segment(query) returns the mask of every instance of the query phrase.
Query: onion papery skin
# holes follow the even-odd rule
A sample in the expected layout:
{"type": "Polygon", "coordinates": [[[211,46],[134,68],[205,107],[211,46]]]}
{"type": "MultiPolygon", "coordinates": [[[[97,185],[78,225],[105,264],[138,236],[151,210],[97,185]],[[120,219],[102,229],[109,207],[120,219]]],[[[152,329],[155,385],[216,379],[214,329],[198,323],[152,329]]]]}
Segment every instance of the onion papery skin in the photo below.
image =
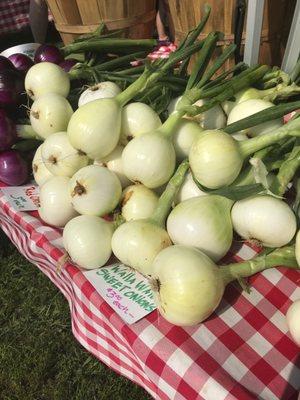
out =
{"type": "Polygon", "coordinates": [[[190,171],[186,176],[182,185],[179,190],[177,194],[174,202],[175,204],[176,205],[184,201],[195,197],[202,196],[207,194],[199,188],[195,182],[191,173],[190,171]]]}
{"type": "Polygon", "coordinates": [[[74,208],[81,214],[86,215],[103,216],[113,211],[120,201],[122,191],[120,182],[115,174],[109,170],[107,168],[95,165],[89,165],[76,172],[71,179],[69,185],[69,190],[74,208]]]}
{"type": "Polygon", "coordinates": [[[118,85],[113,82],[105,81],[107,82],[102,82],[92,86],[85,90],[80,96],[78,102],[78,107],[84,106],[83,105],[95,100],[105,98],[112,98],[116,96],[117,94],[121,93],[121,90],[118,85]]]}
{"type": "Polygon", "coordinates": [[[78,170],[88,165],[90,161],[86,155],[79,152],[71,146],[66,132],[58,132],[48,136],[44,142],[42,148],[42,158],[44,163],[47,168],[53,175],[60,176],[66,176],[71,178],[78,170]]]}
{"type": "Polygon", "coordinates": [[[297,262],[300,268],[300,230],[299,230],[296,236],[295,252],[296,256],[297,262]]]}
{"type": "Polygon", "coordinates": [[[122,161],[122,154],[124,147],[120,145],[117,145],[113,151],[101,160],[95,160],[94,163],[96,165],[107,167],[108,169],[116,174],[120,181],[122,186],[122,188],[124,188],[132,184],[132,183],[126,176],[124,172],[122,161]]]}
{"type": "Polygon", "coordinates": [[[231,215],[234,230],[244,239],[259,242],[262,246],[274,248],[283,246],[289,243],[294,237],[296,230],[296,217],[288,205],[284,201],[269,195],[257,195],[236,202],[232,208],[231,215]]]}
{"type": "Polygon", "coordinates": [[[13,144],[17,141],[16,127],[12,120],[7,116],[5,111],[1,109],[0,110],[0,151],[9,150],[13,144]]]}
{"type": "Polygon", "coordinates": [[[60,64],[63,60],[63,56],[58,48],[52,45],[46,44],[42,44],[42,45],[38,47],[35,53],[34,58],[34,62],[35,64],[43,62],[47,62],[56,64],[60,64]]]}
{"type": "Polygon", "coordinates": [[[202,252],[196,248],[177,245],[174,245],[163,250],[157,255],[153,263],[153,287],[157,289],[154,292],[154,299],[162,316],[169,322],[178,326],[193,326],[198,324],[208,318],[217,307],[221,300],[225,289],[225,285],[217,265],[202,252]]]}
{"type": "MultiPolygon", "coordinates": [[[[226,117],[220,105],[216,105],[210,109],[193,117],[193,121],[194,119],[202,128],[206,130],[217,129],[221,129],[226,126],[226,117]]],[[[207,103],[208,100],[202,99],[194,103],[195,105],[200,107],[207,103]]]]}
{"type": "Polygon", "coordinates": [[[222,131],[216,130],[208,130],[203,132],[199,138],[192,145],[189,156],[190,167],[194,176],[199,183],[205,187],[212,189],[216,189],[228,185],[234,181],[239,174],[243,164],[243,157],[241,156],[237,141],[233,140],[229,135],[222,131]]]}
{"type": "Polygon", "coordinates": [[[44,62],[33,65],[28,71],[25,78],[25,89],[28,95],[31,99],[35,100],[42,95],[50,93],[55,93],[64,97],[68,96],[70,89],[70,81],[68,75],[62,68],[55,64],[48,62],[44,62]]]}
{"type": "Polygon", "coordinates": [[[159,131],[155,132],[147,133],[130,141],[124,149],[123,151],[122,158],[123,166],[125,174],[131,181],[144,184],[148,188],[153,189],[163,185],[168,181],[174,172],[176,159],[175,151],[171,141],[159,132],[159,131]]]}
{"type": "Polygon", "coordinates": [[[69,121],[73,113],[72,107],[69,103],[64,97],[54,93],[49,93],[39,97],[39,98],[33,102],[30,113],[30,120],[33,130],[41,137],[45,139],[52,134],[57,132],[66,131],[69,121]]]}
{"type": "Polygon", "coordinates": [[[153,224],[146,220],[134,220],[123,224],[117,228],[112,237],[112,249],[115,256],[123,263],[135,269],[145,275],[152,275],[152,264],[154,259],[159,252],[172,244],[168,234],[165,230],[158,226],[153,224]]]}
{"type": "Polygon", "coordinates": [[[138,184],[129,186],[123,191],[122,196],[122,215],[126,221],[141,219],[149,218],[154,212],[157,206],[158,202],[158,198],[157,194],[152,191],[148,188],[143,185],[138,184]]]}
{"type": "Polygon", "coordinates": [[[113,99],[100,99],[86,104],[75,111],[68,125],[67,131],[70,142],[75,149],[83,151],[91,160],[100,160],[112,152],[117,145],[120,137],[121,121],[121,108],[118,102],[113,99]]]}
{"type": "Polygon", "coordinates": [[[26,162],[23,158],[17,151],[13,150],[8,150],[0,153],[0,181],[10,186],[18,186],[24,184],[29,178],[29,173],[28,166],[26,162]]]}
{"type": "Polygon", "coordinates": [[[173,243],[188,246],[192,246],[197,248],[203,252],[215,262],[219,260],[227,253],[231,246],[233,237],[233,231],[230,212],[232,204],[232,201],[224,197],[216,195],[206,195],[187,200],[177,205],[171,212],[167,221],[167,231],[173,243]]]}
{"type": "Polygon", "coordinates": [[[158,115],[151,107],[146,104],[139,102],[134,102],[125,106],[122,111],[121,133],[120,140],[121,144],[125,146],[131,140],[135,137],[141,136],[145,133],[156,130],[158,128],[162,125],[161,121],[158,115]]]}
{"type": "Polygon", "coordinates": [[[59,176],[54,176],[48,180],[41,186],[40,191],[40,206],[38,210],[40,218],[45,222],[50,225],[58,227],[62,227],[73,218],[78,215],[74,209],[71,202],[71,197],[69,193],[68,187],[70,178],[59,176]]]}
{"type": "Polygon", "coordinates": [[[63,233],[63,242],[66,250],[74,263],[75,263],[80,267],[86,269],[94,269],[103,266],[109,259],[112,253],[111,246],[111,239],[113,231],[113,228],[111,223],[101,218],[94,216],[82,215],[74,218],[66,224],[63,233]]]}
{"type": "MultiPolygon", "coordinates": [[[[240,120],[275,105],[271,102],[259,99],[250,99],[245,101],[238,103],[231,111],[228,117],[228,124],[236,122],[240,120]]],[[[250,128],[245,129],[239,132],[250,137],[255,137],[270,132],[274,131],[282,126],[283,122],[281,118],[265,122],[250,128]]]]}
{"type": "Polygon", "coordinates": [[[193,143],[201,134],[203,130],[199,125],[199,124],[194,121],[186,120],[188,119],[183,118],[176,129],[174,134],[172,137],[174,147],[176,155],[177,162],[181,162],[186,158],[188,158],[189,152],[191,147],[193,143]]]}
{"type": "Polygon", "coordinates": [[[36,182],[39,186],[41,186],[48,180],[54,176],[49,170],[44,163],[42,157],[42,152],[41,152],[43,144],[37,148],[32,163],[33,176],[36,182]]]}

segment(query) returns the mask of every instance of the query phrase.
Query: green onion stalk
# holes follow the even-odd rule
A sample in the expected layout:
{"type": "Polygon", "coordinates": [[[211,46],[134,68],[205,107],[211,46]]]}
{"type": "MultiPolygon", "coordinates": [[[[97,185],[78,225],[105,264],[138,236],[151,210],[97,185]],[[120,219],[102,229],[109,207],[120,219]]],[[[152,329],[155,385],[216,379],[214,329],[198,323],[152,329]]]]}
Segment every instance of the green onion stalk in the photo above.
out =
{"type": "Polygon", "coordinates": [[[113,38],[109,37],[103,38],[100,37],[89,40],[72,43],[61,48],[65,56],[76,53],[86,52],[88,51],[104,53],[123,54],[127,54],[131,52],[144,50],[150,52],[158,42],[154,39],[131,39],[113,38]]]}
{"type": "Polygon", "coordinates": [[[286,160],[283,161],[281,167],[280,165],[279,171],[274,180],[270,188],[272,193],[278,196],[283,196],[287,189],[288,185],[293,179],[300,167],[300,143],[298,139],[293,149],[286,160]]]}

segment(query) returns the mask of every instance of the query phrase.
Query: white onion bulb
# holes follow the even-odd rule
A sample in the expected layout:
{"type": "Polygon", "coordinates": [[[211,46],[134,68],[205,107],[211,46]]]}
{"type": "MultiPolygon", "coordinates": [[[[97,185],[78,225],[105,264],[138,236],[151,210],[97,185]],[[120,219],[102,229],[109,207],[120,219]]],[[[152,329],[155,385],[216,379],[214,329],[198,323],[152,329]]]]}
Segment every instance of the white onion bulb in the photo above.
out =
{"type": "Polygon", "coordinates": [[[58,132],[51,135],[44,141],[42,149],[42,157],[45,164],[48,169],[53,175],[60,176],[64,176],[71,177],[80,169],[88,165],[89,161],[88,157],[72,147],[67,136],[66,132],[58,132]]]}
{"type": "Polygon", "coordinates": [[[300,230],[299,230],[296,236],[295,250],[295,254],[296,256],[297,262],[300,268],[300,230]]]}
{"type": "Polygon", "coordinates": [[[124,147],[120,145],[117,145],[113,151],[101,160],[96,160],[95,159],[94,164],[106,167],[111,171],[115,173],[121,182],[122,188],[126,187],[132,183],[126,176],[124,172],[122,161],[122,154],[124,147]]]}
{"type": "Polygon", "coordinates": [[[178,192],[175,201],[175,205],[191,198],[202,196],[207,194],[199,188],[195,182],[191,173],[190,171],[186,176],[183,183],[178,192]]]}
{"type": "MultiPolygon", "coordinates": [[[[226,126],[226,117],[221,106],[217,105],[212,108],[204,112],[193,117],[183,117],[186,118],[191,119],[197,122],[204,129],[220,129],[226,126]]],[[[168,107],[168,111],[169,115],[175,111],[181,100],[182,96],[176,98],[171,101],[168,107]]],[[[205,99],[201,99],[193,104],[200,107],[209,101],[205,99]]]]}
{"type": "Polygon", "coordinates": [[[45,182],[40,189],[40,206],[38,210],[40,216],[42,220],[51,225],[58,227],[63,227],[69,221],[77,215],[77,214],[72,205],[71,201],[71,197],[69,193],[68,187],[70,178],[59,176],[54,176],[45,182]]]}
{"type": "Polygon", "coordinates": [[[170,140],[166,138],[159,132],[151,132],[135,138],[129,142],[123,151],[122,157],[122,161],[125,174],[131,181],[143,184],[149,188],[153,189],[161,186],[169,180],[173,173],[175,168],[175,150],[170,140]]]}
{"type": "MultiPolygon", "coordinates": [[[[260,99],[251,99],[238,103],[231,111],[228,116],[227,124],[231,124],[249,116],[271,107],[275,105],[271,102],[260,99]]],[[[265,122],[255,126],[243,130],[240,132],[249,136],[249,137],[253,137],[265,134],[266,133],[274,131],[279,128],[283,125],[282,119],[280,118],[274,120],[265,122]]]]}
{"type": "Polygon", "coordinates": [[[41,144],[37,149],[34,156],[32,163],[33,176],[35,181],[38,185],[38,186],[42,186],[47,180],[53,177],[53,175],[48,169],[45,165],[42,158],[42,154],[41,151],[43,144],[41,144]]]}
{"type": "Polygon", "coordinates": [[[143,185],[139,184],[129,186],[123,191],[122,198],[122,214],[126,221],[148,218],[153,214],[157,206],[158,202],[158,196],[154,192],[143,185]]]}
{"type": "Polygon", "coordinates": [[[234,230],[244,239],[257,241],[267,247],[281,247],[289,243],[295,235],[296,229],[296,217],[288,205],[284,201],[269,195],[258,195],[235,202],[231,212],[232,221],[234,230]]]}
{"type": "Polygon", "coordinates": [[[300,299],[297,300],[291,304],[286,314],[286,319],[288,327],[288,328],[293,339],[298,346],[300,346],[300,299]]]}
{"type": "Polygon", "coordinates": [[[121,93],[121,90],[117,84],[113,82],[107,81],[106,81],[94,85],[87,88],[80,96],[78,102],[78,107],[80,107],[92,101],[102,98],[112,98],[116,96],[117,94],[121,93]]]}
{"type": "MultiPolygon", "coordinates": [[[[221,106],[217,105],[204,112],[199,114],[192,118],[193,120],[197,121],[204,130],[213,129],[220,129],[226,126],[226,117],[221,106]]],[[[197,106],[201,107],[201,106],[206,104],[209,100],[203,99],[201,99],[194,103],[197,106]]]]}
{"type": "Polygon", "coordinates": [[[207,195],[189,199],[177,205],[171,212],[167,221],[167,230],[173,243],[182,245],[195,247],[202,251],[214,261],[220,260],[228,251],[231,246],[233,237],[233,232],[230,214],[231,207],[233,202],[225,197],[214,195],[207,195]]]}
{"type": "MultiPolygon", "coordinates": [[[[37,134],[43,138],[47,138],[51,134],[62,131],[66,131],[69,121],[73,113],[72,107],[66,99],[60,95],[53,93],[49,93],[41,96],[33,102],[30,112],[30,121],[33,129],[37,134]]],[[[43,64],[45,63],[41,63],[37,65],[43,64]]]]}
{"type": "Polygon", "coordinates": [[[158,128],[162,125],[161,121],[158,115],[151,107],[146,104],[139,102],[134,102],[125,106],[122,111],[121,133],[120,142],[125,146],[132,138],[140,136],[145,133],[152,131],[158,128]]]}
{"type": "Polygon", "coordinates": [[[123,263],[135,269],[141,273],[147,275],[152,275],[152,263],[157,254],[163,249],[171,245],[171,241],[166,231],[162,228],[156,225],[150,223],[146,220],[132,220],[119,226],[114,233],[112,239],[112,249],[115,256],[123,263]]]}
{"type": "Polygon", "coordinates": [[[118,102],[112,98],[108,98],[104,99],[99,99],[88,103],[77,109],[72,116],[68,125],[67,131],[71,145],[78,150],[80,150],[93,160],[100,160],[105,157],[114,150],[118,143],[120,135],[121,123],[121,108],[118,102]]]}
{"type": "Polygon", "coordinates": [[[180,326],[192,326],[197,324],[209,317],[219,304],[222,298],[225,287],[224,281],[219,273],[219,268],[206,255],[196,248],[175,245],[162,250],[156,257],[153,263],[153,276],[154,297],[159,310],[163,317],[173,324],[180,326]]]}
{"type": "Polygon", "coordinates": [[[26,75],[25,80],[25,88],[28,95],[31,99],[35,100],[41,96],[50,93],[55,93],[64,97],[68,96],[70,88],[70,81],[68,75],[62,68],[57,65],[53,63],[47,62],[43,62],[34,65],[29,69],[26,75]]]}
{"type": "Polygon", "coordinates": [[[109,259],[111,255],[111,239],[113,231],[113,227],[112,224],[99,217],[87,215],[82,215],[72,219],[72,220],[66,224],[63,233],[63,242],[66,250],[74,263],[85,269],[94,269],[103,266],[109,259]]]}
{"type": "Polygon", "coordinates": [[[102,216],[114,210],[120,199],[122,190],[120,182],[115,174],[109,170],[107,168],[95,165],[89,165],[76,172],[71,179],[69,185],[69,190],[75,210],[84,215],[89,215],[102,216]]]}
{"type": "Polygon", "coordinates": [[[175,151],[177,160],[179,162],[183,161],[184,159],[188,157],[190,149],[192,145],[196,138],[200,135],[203,130],[199,125],[199,124],[194,121],[188,120],[183,118],[176,129],[174,134],[172,138],[175,151]]]}

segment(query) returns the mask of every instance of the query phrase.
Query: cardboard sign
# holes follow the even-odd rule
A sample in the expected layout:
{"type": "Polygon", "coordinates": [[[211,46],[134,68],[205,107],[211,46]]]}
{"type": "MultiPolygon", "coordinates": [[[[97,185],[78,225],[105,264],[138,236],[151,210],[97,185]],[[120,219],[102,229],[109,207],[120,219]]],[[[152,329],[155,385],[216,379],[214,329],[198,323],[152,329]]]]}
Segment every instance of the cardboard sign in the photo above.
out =
{"type": "Polygon", "coordinates": [[[39,188],[33,184],[29,186],[9,187],[4,187],[0,189],[4,195],[7,200],[15,210],[20,211],[33,211],[38,209],[39,201],[39,188]]]}
{"type": "Polygon", "coordinates": [[[153,299],[153,294],[149,283],[147,279],[136,271],[122,264],[114,264],[96,270],[84,271],[83,273],[97,291],[103,298],[126,323],[131,324],[139,320],[156,309],[153,299]]]}

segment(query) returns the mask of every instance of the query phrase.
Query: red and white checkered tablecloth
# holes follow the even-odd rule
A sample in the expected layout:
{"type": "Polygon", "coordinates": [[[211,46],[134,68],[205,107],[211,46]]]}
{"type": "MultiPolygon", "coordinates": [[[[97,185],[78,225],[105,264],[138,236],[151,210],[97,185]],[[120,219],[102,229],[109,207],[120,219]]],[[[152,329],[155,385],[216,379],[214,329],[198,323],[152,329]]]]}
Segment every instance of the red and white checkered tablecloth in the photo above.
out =
{"type": "MultiPolygon", "coordinates": [[[[109,367],[145,388],[155,399],[196,400],[252,400],[257,399],[272,400],[276,399],[285,400],[297,399],[300,387],[300,348],[295,345],[288,333],[284,315],[292,301],[300,297],[300,272],[283,268],[269,270],[251,279],[251,294],[247,294],[234,284],[227,288],[224,298],[216,313],[204,323],[196,327],[182,329],[167,322],[155,311],[133,325],[127,325],[98,294],[77,267],[69,263],[58,275],[56,269],[58,261],[63,253],[62,248],[61,231],[45,225],[39,220],[36,212],[31,213],[17,212],[12,209],[2,196],[0,200],[0,226],[22,254],[48,276],[64,295],[69,302],[73,333],[79,342],[90,352],[109,367]]],[[[231,258],[238,260],[253,256],[256,250],[244,244],[231,258]]]]}
{"type": "Polygon", "coordinates": [[[0,0],[0,34],[14,32],[19,31],[29,25],[29,0],[0,0]]]}

